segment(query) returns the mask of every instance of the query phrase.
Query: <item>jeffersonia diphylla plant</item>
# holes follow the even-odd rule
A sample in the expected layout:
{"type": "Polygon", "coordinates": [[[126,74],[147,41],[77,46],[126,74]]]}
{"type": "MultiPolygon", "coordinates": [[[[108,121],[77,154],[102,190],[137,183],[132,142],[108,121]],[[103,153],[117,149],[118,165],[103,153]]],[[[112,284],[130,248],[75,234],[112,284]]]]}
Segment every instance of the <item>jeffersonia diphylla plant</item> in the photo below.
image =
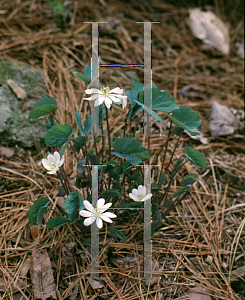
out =
{"type": "MultiPolygon", "coordinates": [[[[112,233],[126,242],[125,236],[118,230],[112,227],[120,221],[118,213],[112,208],[125,208],[130,207],[139,208],[143,207],[145,201],[152,201],[152,213],[153,225],[152,232],[156,231],[158,227],[162,225],[163,219],[188,195],[199,174],[193,173],[185,175],[180,183],[183,187],[174,192],[170,189],[176,176],[187,162],[194,164],[201,173],[200,168],[208,168],[203,154],[189,146],[184,147],[184,152],[175,163],[173,162],[175,151],[179,143],[181,136],[186,129],[192,136],[200,135],[202,122],[197,113],[190,107],[177,105],[174,98],[168,92],[158,89],[153,83],[152,90],[152,107],[150,108],[144,105],[144,94],[148,87],[144,88],[143,84],[136,82],[131,82],[132,88],[124,94],[122,89],[118,87],[111,90],[108,86],[99,89],[86,89],[87,84],[91,81],[91,65],[84,68],[83,74],[72,69],[73,73],[80,79],[85,81],[85,92],[89,97],[84,98],[88,106],[94,100],[94,105],[98,109],[92,114],[88,115],[84,123],[81,117],[81,112],[75,110],[74,117],[80,134],[74,138],[75,129],[71,125],[58,123],[55,117],[55,111],[59,108],[54,98],[46,96],[38,100],[30,114],[28,119],[34,119],[45,115],[49,115],[46,134],[44,138],[47,146],[59,147],[59,152],[50,153],[42,161],[44,168],[48,169],[49,176],[59,176],[62,187],[58,187],[59,195],[65,198],[64,210],[60,207],[53,209],[57,216],[50,218],[46,223],[46,227],[54,230],[62,226],[67,226],[80,233],[87,233],[90,225],[95,223],[100,230],[106,221],[112,233]],[[137,130],[142,131],[141,125],[144,109],[156,119],[164,125],[163,121],[157,112],[160,111],[166,113],[170,121],[167,137],[162,142],[161,148],[154,161],[149,162],[153,165],[152,174],[151,193],[146,194],[146,188],[144,184],[144,162],[148,163],[151,157],[150,141],[146,149],[137,138],[137,130]],[[67,147],[76,153],[76,157],[82,157],[77,163],[77,169],[76,188],[71,186],[63,168],[65,159],[63,153],[67,147]],[[110,109],[118,106],[127,111],[124,129],[118,131],[112,136],[108,117],[110,109]],[[91,168],[94,165],[98,166],[98,191],[99,199],[95,208],[91,203],[91,191],[92,183],[91,168]],[[174,135],[178,137],[171,155],[170,159],[166,162],[168,143],[174,135]],[[94,120],[100,131],[100,136],[89,139],[94,124],[94,120]],[[102,142],[102,151],[97,151],[99,142],[102,142]],[[161,165],[156,167],[159,155],[161,158],[161,165]],[[104,157],[106,152],[109,157],[104,157]]],[[[40,228],[45,213],[50,207],[50,200],[44,196],[34,202],[29,211],[29,219],[32,226],[36,223],[40,228]]],[[[135,214],[134,210],[127,213],[135,214]]],[[[84,244],[88,241],[84,239],[84,244]]]]}

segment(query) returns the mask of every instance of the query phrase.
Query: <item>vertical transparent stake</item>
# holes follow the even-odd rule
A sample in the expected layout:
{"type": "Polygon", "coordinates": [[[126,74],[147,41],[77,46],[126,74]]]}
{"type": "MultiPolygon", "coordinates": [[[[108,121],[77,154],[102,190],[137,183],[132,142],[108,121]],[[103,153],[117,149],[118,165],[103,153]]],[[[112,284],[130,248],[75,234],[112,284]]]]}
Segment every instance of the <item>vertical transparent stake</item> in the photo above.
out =
{"type": "MultiPolygon", "coordinates": [[[[150,279],[152,275],[152,251],[151,230],[151,221],[152,207],[151,200],[148,200],[144,202],[144,279],[150,279]]],[[[151,166],[149,165],[145,165],[144,168],[144,184],[146,188],[146,194],[152,193],[151,192],[151,166]]]]}
{"type": "MultiPolygon", "coordinates": [[[[151,89],[152,85],[151,68],[151,23],[149,22],[144,22],[144,103],[147,107],[151,108],[151,89]]],[[[144,110],[144,117],[145,121],[144,128],[144,135],[149,137],[151,133],[151,114],[148,114],[146,110],[144,110]]]]}
{"type": "MultiPolygon", "coordinates": [[[[99,278],[99,230],[97,226],[95,221],[91,226],[91,277],[95,279],[95,278],[99,278]]],[[[92,168],[92,204],[95,208],[98,200],[98,166],[93,165],[92,168]]]]}
{"type": "MultiPolygon", "coordinates": [[[[92,53],[91,62],[92,68],[91,73],[92,71],[91,82],[91,87],[97,89],[99,88],[99,76],[98,78],[99,70],[98,66],[99,64],[99,52],[98,54],[99,48],[99,26],[98,22],[92,22],[92,53]]],[[[98,127],[99,121],[99,106],[95,107],[94,104],[95,101],[91,101],[91,112],[94,116],[94,125],[92,129],[92,135],[94,136],[98,136],[99,134],[99,125],[98,127]]]]}

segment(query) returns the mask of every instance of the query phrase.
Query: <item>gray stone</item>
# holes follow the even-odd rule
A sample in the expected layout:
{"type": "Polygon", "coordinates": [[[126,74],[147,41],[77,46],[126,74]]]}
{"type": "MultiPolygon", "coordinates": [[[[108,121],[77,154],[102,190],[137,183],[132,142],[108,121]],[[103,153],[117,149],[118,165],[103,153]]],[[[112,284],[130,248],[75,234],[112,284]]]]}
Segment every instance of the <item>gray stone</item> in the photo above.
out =
{"type": "Polygon", "coordinates": [[[9,146],[13,146],[17,145],[28,148],[35,146],[35,141],[43,142],[43,138],[46,132],[46,123],[43,117],[34,120],[28,121],[29,112],[33,109],[35,103],[46,94],[45,84],[41,72],[35,68],[27,66],[21,62],[13,63],[9,61],[0,61],[0,143],[4,143],[9,146]],[[18,86],[26,92],[27,98],[23,100],[19,99],[12,89],[11,90],[7,84],[7,80],[12,79],[18,86]]]}
{"type": "Polygon", "coordinates": [[[213,102],[211,112],[209,126],[210,131],[212,136],[218,136],[229,135],[233,134],[235,130],[237,127],[237,122],[235,117],[227,106],[219,104],[218,102],[213,102]]]}

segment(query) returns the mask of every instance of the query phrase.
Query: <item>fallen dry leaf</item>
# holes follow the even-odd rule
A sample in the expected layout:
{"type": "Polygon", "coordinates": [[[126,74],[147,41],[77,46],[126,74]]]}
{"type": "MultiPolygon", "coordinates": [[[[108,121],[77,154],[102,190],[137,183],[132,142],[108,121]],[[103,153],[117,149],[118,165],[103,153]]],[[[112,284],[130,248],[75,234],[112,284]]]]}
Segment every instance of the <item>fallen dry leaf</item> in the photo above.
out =
{"type": "Polygon", "coordinates": [[[104,287],[105,286],[100,283],[100,282],[93,279],[89,277],[88,280],[89,283],[93,289],[100,289],[104,287]]]}
{"type": "Polygon", "coordinates": [[[20,272],[20,277],[26,277],[27,274],[30,268],[31,257],[32,256],[28,255],[25,260],[23,264],[22,265],[20,272]]]}
{"type": "Polygon", "coordinates": [[[39,227],[37,225],[33,225],[31,228],[31,234],[32,238],[34,241],[39,237],[40,231],[39,227]]]}
{"type": "Polygon", "coordinates": [[[209,290],[207,288],[198,286],[197,287],[191,288],[186,292],[186,294],[189,298],[189,300],[212,300],[209,294],[209,290]]]}
{"type": "Polygon", "coordinates": [[[35,299],[40,299],[45,300],[49,298],[53,299],[57,299],[55,290],[54,279],[51,264],[50,259],[46,250],[38,250],[37,247],[34,247],[31,258],[31,265],[30,270],[32,283],[32,287],[35,299]]]}
{"type": "Polygon", "coordinates": [[[16,82],[10,79],[9,80],[8,78],[7,83],[19,99],[20,99],[24,100],[26,97],[27,96],[25,91],[20,87],[18,86],[16,82]]]}
{"type": "Polygon", "coordinates": [[[220,51],[224,54],[228,54],[230,50],[229,39],[229,32],[227,27],[222,20],[211,11],[201,11],[200,8],[195,8],[193,9],[189,9],[189,18],[187,22],[191,29],[193,34],[196,38],[200,39],[205,43],[210,45],[220,51]]]}

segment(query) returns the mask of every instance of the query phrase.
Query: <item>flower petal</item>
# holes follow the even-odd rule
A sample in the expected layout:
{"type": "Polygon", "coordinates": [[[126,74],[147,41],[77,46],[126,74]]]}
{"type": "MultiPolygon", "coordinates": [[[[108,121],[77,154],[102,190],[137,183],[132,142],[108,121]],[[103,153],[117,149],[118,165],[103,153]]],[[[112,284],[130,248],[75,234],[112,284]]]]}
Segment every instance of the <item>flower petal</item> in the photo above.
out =
{"type": "Polygon", "coordinates": [[[104,198],[100,198],[97,202],[96,207],[100,209],[101,208],[103,207],[105,203],[105,199],[104,198]]]}
{"type": "Polygon", "coordinates": [[[92,96],[88,98],[83,98],[86,100],[95,100],[99,99],[100,95],[99,94],[96,94],[92,95],[92,96]]]}
{"type": "Polygon", "coordinates": [[[150,199],[152,196],[151,192],[150,194],[148,194],[140,201],[145,201],[150,199]]]}
{"type": "Polygon", "coordinates": [[[59,161],[60,161],[60,156],[59,152],[55,151],[54,154],[54,158],[56,162],[59,161]]]}
{"type": "Polygon", "coordinates": [[[49,170],[52,170],[53,169],[50,164],[50,163],[47,159],[43,158],[45,159],[42,159],[42,163],[45,168],[49,170]]]}
{"type": "Polygon", "coordinates": [[[135,201],[138,202],[140,202],[139,198],[135,195],[131,193],[129,193],[129,197],[135,201]]]}
{"type": "Polygon", "coordinates": [[[144,187],[141,185],[139,185],[138,188],[138,193],[142,195],[143,197],[144,195],[144,187]]]}
{"type": "Polygon", "coordinates": [[[112,102],[107,96],[105,99],[105,104],[108,109],[110,109],[112,102]]]}
{"type": "Polygon", "coordinates": [[[103,226],[103,224],[102,219],[101,219],[98,217],[97,216],[96,223],[97,226],[100,230],[103,226]]]}
{"type": "Polygon", "coordinates": [[[78,213],[83,217],[91,217],[95,215],[91,212],[86,210],[82,210],[78,213]]]}
{"type": "Polygon", "coordinates": [[[105,217],[110,218],[114,218],[118,216],[113,213],[109,212],[106,212],[102,214],[101,215],[100,217],[102,218],[102,216],[105,217]]]}
{"type": "Polygon", "coordinates": [[[84,220],[84,225],[87,226],[91,225],[95,220],[96,218],[97,217],[93,216],[91,217],[90,217],[84,220]]]}
{"type": "Polygon", "coordinates": [[[89,89],[86,89],[85,92],[87,94],[99,93],[100,91],[100,90],[93,88],[89,89]]]}
{"type": "Polygon", "coordinates": [[[55,159],[53,155],[51,154],[50,153],[47,157],[47,160],[51,163],[49,164],[55,163],[55,159]]]}
{"type": "Polygon", "coordinates": [[[95,209],[94,208],[90,202],[86,200],[83,201],[85,202],[83,202],[86,209],[91,212],[95,215],[96,215],[95,209]]]}
{"type": "Polygon", "coordinates": [[[138,190],[137,189],[133,189],[132,192],[136,197],[138,194],[138,190]]]}
{"type": "Polygon", "coordinates": [[[116,103],[120,103],[121,101],[122,100],[113,95],[109,95],[108,98],[114,102],[116,103]]]}
{"type": "Polygon", "coordinates": [[[49,174],[56,174],[57,170],[56,168],[51,171],[47,172],[49,174]]]}
{"type": "Polygon", "coordinates": [[[113,93],[118,94],[122,94],[123,93],[123,89],[121,89],[118,87],[115,88],[111,90],[110,90],[109,94],[113,93]]]}
{"type": "Polygon", "coordinates": [[[112,223],[113,222],[109,217],[102,215],[99,217],[104,220],[106,222],[112,223]]]}

